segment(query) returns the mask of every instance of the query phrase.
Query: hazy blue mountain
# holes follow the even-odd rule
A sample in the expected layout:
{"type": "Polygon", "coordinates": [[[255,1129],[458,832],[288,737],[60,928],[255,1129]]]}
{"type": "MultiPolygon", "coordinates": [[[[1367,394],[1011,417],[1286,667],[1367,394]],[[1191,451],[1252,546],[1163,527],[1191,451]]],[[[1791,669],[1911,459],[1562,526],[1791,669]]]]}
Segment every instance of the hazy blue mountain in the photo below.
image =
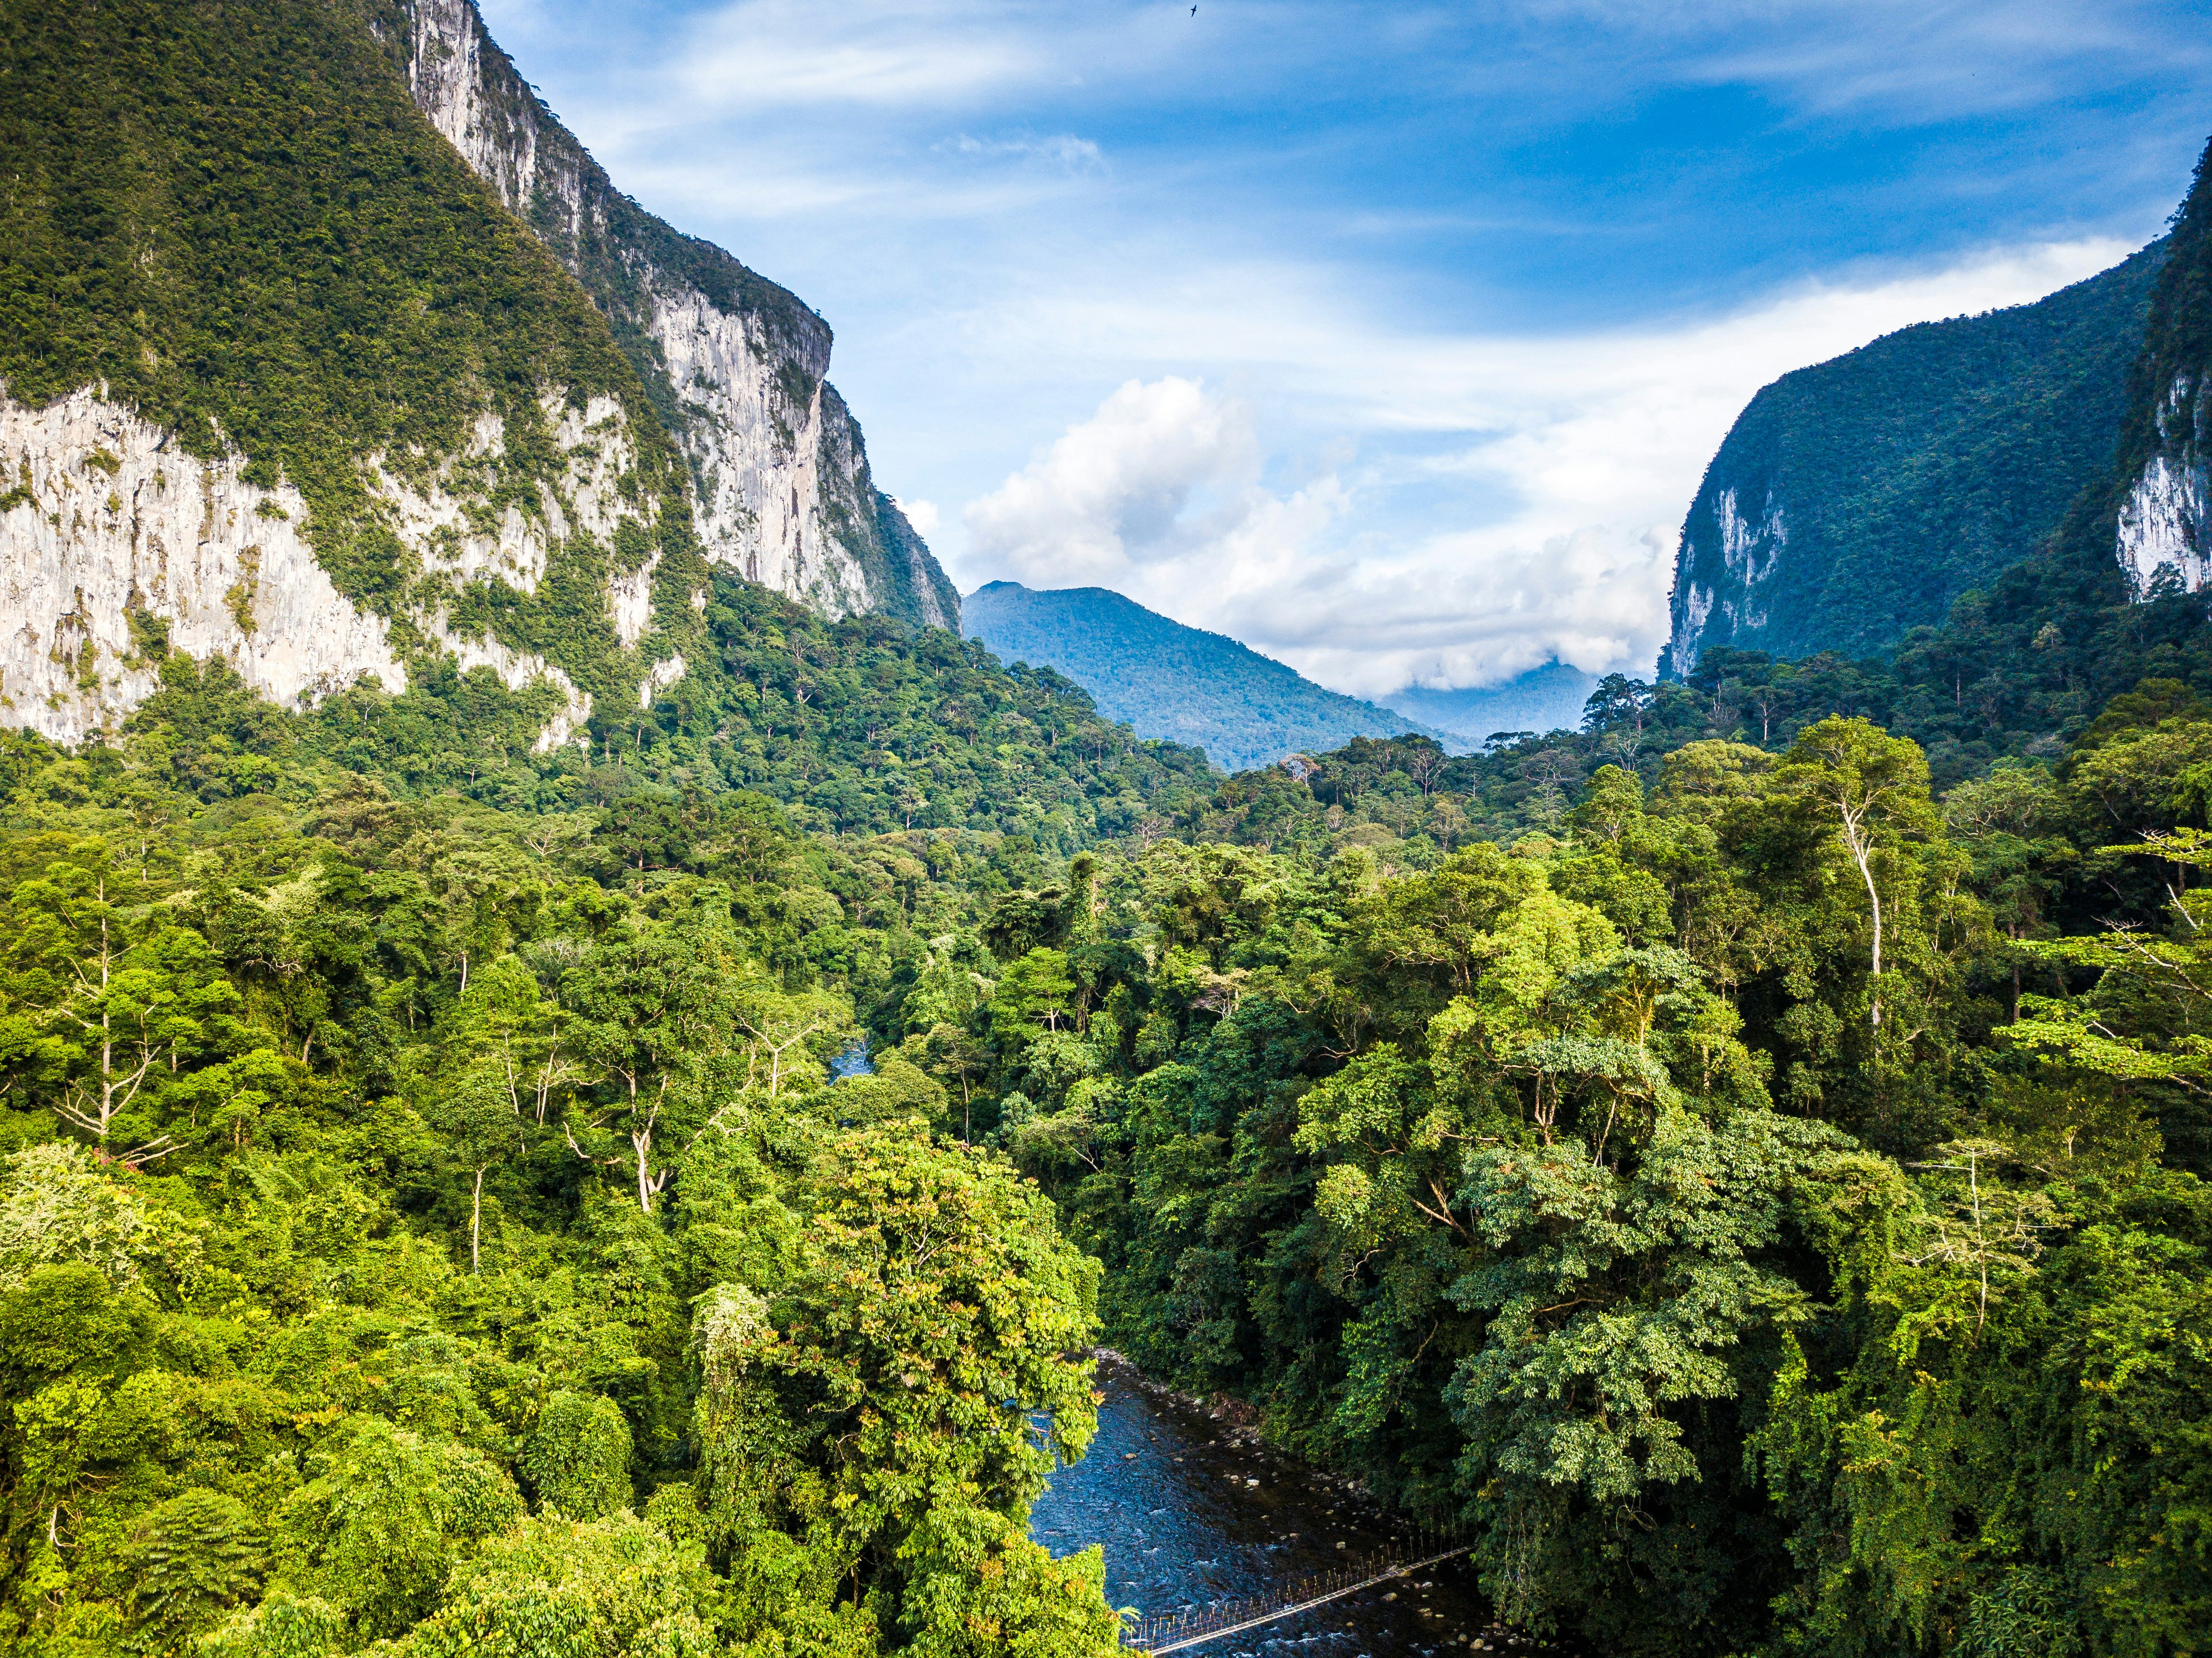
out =
{"type": "Polygon", "coordinates": [[[1001,580],[966,597],[962,610],[964,632],[980,640],[1003,661],[1052,666],[1089,690],[1103,714],[1131,725],[1139,735],[1202,746],[1215,763],[1233,771],[1268,764],[1289,754],[1334,749],[1356,736],[1395,736],[1411,731],[1443,734],[1398,712],[1328,690],[1231,638],[1184,626],[1109,591],[1097,588],[1036,591],[1001,580]]]}
{"type": "Polygon", "coordinates": [[[1585,704],[1597,677],[1556,659],[1492,687],[1447,689],[1410,686],[1381,699],[1386,706],[1443,731],[1455,753],[1479,750],[1486,736],[1501,732],[1528,731],[1539,733],[1579,727],[1585,704]]]}
{"type": "Polygon", "coordinates": [[[2161,240],[2102,274],[2032,304],[1904,329],[1844,356],[1781,377],[1752,399],[1717,451],[1688,513],[1675,570],[1668,662],[1674,673],[1688,673],[1701,651],[1720,645],[1797,657],[1829,648],[1859,656],[1894,645],[1911,626],[1942,623],[1956,598],[2035,552],[2083,489],[2105,475],[2129,401],[2129,373],[2144,338],[2145,316],[2168,248],[2161,240]]]}

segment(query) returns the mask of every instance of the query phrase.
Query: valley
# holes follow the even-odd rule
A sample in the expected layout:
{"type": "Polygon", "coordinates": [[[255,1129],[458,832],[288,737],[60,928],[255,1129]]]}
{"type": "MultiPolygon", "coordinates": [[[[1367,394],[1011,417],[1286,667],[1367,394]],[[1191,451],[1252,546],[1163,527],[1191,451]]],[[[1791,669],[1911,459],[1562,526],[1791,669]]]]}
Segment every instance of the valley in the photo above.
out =
{"type": "Polygon", "coordinates": [[[16,9],[0,27],[0,1650],[42,1658],[1106,1658],[1425,1535],[1450,1540],[1411,1572],[1189,1649],[1231,1654],[1629,1653],[1641,1658],[2185,1658],[2212,1628],[2203,1514],[2212,1487],[2212,641],[2202,554],[2212,358],[2212,179],[2200,172],[2160,240],[2039,302],[1905,329],[1761,391],[1687,499],[1666,654],[1650,676],[1551,661],[1492,686],[1413,687],[1370,703],[1097,586],[957,590],[874,471],[806,301],[632,201],[544,103],[466,0],[125,0],[16,9]]]}

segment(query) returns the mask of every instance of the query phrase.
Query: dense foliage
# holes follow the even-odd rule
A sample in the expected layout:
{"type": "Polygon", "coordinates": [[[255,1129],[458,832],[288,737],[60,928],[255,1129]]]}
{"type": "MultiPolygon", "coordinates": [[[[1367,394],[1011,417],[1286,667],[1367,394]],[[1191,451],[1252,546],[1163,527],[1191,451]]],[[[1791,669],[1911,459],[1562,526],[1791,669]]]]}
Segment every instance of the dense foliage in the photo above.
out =
{"type": "Polygon", "coordinates": [[[1213,762],[1232,772],[1268,764],[1292,753],[1334,749],[1351,738],[1428,731],[1419,720],[1325,689],[1231,639],[1183,626],[1103,588],[1033,592],[1011,581],[989,583],[963,602],[962,628],[1004,660],[1051,667],[1089,689],[1103,713],[1145,735],[1204,749],[1213,762]]]}
{"type": "MultiPolygon", "coordinates": [[[[405,695],[362,685],[289,712],[146,635],[163,687],[125,726],[74,753],[11,732],[0,750],[0,1645],[54,1656],[1059,1655],[1115,1649],[1098,1555],[1053,1560],[1025,1535],[1028,1503],[1094,1427],[1086,1349],[1110,1339],[1160,1377],[1249,1400],[1278,1440],[1425,1516],[1463,1518],[1506,1615],[1632,1653],[2160,1656],[2202,1650],[2212,1619],[2212,661],[2203,597],[2165,589],[2135,604],[2066,545],[1974,591],[1883,661],[1711,650],[1684,683],[1601,682],[1577,732],[1510,733],[1457,757],[1420,734],[1352,740],[1221,780],[1195,749],[1136,739],[1050,668],[1005,670],[978,644],[871,617],[834,623],[698,564],[664,492],[664,620],[688,667],[657,695],[604,695],[583,740],[539,749],[554,695],[422,657],[405,695]],[[873,1068],[831,1080],[861,1038],[873,1068]]],[[[341,452],[454,436],[481,393],[527,432],[545,380],[643,396],[605,329],[378,80],[380,46],[346,13],[208,2],[9,13],[0,363],[21,396],[101,377],[198,444],[219,429],[345,523],[341,452]],[[441,208],[410,217],[381,205],[428,178],[441,208]]],[[[605,665],[595,587],[547,581],[532,606],[459,593],[455,621],[605,665]]]]}
{"type": "MultiPolygon", "coordinates": [[[[314,722],[250,706],[223,672],[173,659],[169,685],[118,742],[73,757],[10,738],[0,1005],[0,1387],[7,1392],[4,1644],[21,1652],[321,1655],[388,1640],[406,1653],[1069,1654],[1115,1648],[1096,1555],[1055,1564],[1026,1540],[1023,1517],[1055,1454],[1079,1452],[1089,1434],[1097,1266],[1060,1239],[1049,1204],[1000,1157],[957,1142],[944,1086],[909,1066],[830,1088],[825,1060],[854,1039],[854,1000],[978,913],[971,897],[1041,875],[1030,842],[994,830],[805,837],[764,794],[641,785],[634,752],[573,779],[585,806],[560,810],[558,773],[520,811],[333,765],[361,710],[314,722]]],[[[978,672],[1001,720],[1069,705],[978,672]]],[[[421,738],[432,711],[386,706],[363,724],[421,738]]],[[[811,706],[835,718],[838,663],[823,663],[811,706]]]]}
{"type": "MultiPolygon", "coordinates": [[[[2212,1376],[2203,1332],[2211,1228],[2204,1060],[2212,983],[2203,976],[2202,799],[2154,785],[2212,741],[2212,710],[2154,684],[2118,703],[2058,766],[2012,762],[1935,799],[1919,748],[1859,718],[1811,721],[1780,753],[1711,738],[1667,754],[1650,789],[1620,765],[1601,765],[1547,833],[1443,847],[1386,827],[1276,848],[1164,841],[1139,856],[1079,862],[1062,887],[1000,901],[979,942],[915,980],[893,1029],[1059,1201],[1072,1236],[1103,1260],[1109,1334],[1155,1373],[1253,1400],[1277,1437],[1420,1510],[1474,1520],[1488,1583],[1511,1616],[1633,1652],[2178,1653],[2198,1650],[2212,1608],[2202,1507],[2212,1484],[2212,1376]],[[2133,929],[2066,938],[2072,914],[2133,929]]],[[[1379,762],[1371,746],[1324,761],[1349,771],[1379,762]]]]}
{"type": "Polygon", "coordinates": [[[126,732],[76,756],[9,738],[0,1259],[9,1637],[25,1651],[410,1652],[1104,1653],[1115,1640],[1097,1557],[1050,1561],[1022,1527],[1050,1458],[1090,1432],[1083,1347],[1100,1334],[1182,1385],[1249,1399],[1281,1442],[1426,1515],[1473,1519],[1491,1585],[1510,1616],[1642,1652],[2176,1653],[2192,1650],[2211,1611],[2198,1511],[2212,1479],[2204,1322],[2209,991],[2199,926],[2212,708],[2182,681],[2152,679],[2108,701],[2054,757],[2009,757],[1936,793],[1920,746],[1820,703],[1859,684],[1841,665],[1752,665],[1797,698],[1764,745],[1713,731],[1720,684],[1599,687],[1583,733],[1453,759],[1425,738],[1370,743],[1203,788],[1196,756],[1136,744],[1050,677],[1009,674],[951,636],[820,619],[732,582],[706,618],[723,665],[582,755],[490,751],[513,701],[471,678],[283,715],[182,658],[126,732]],[[926,766],[945,819],[904,824],[895,780],[926,766]],[[874,1072],[830,1084],[826,1060],[865,1030],[874,1072]]]}
{"type": "MultiPolygon", "coordinates": [[[[451,791],[505,809],[557,815],[622,803],[630,860],[645,869],[685,866],[736,789],[786,803],[796,824],[833,833],[874,833],[893,829],[1015,832],[1065,853],[1098,835],[1155,830],[1214,780],[1199,751],[1138,740],[1100,718],[1085,695],[1051,671],[1006,671],[978,647],[939,629],[917,635],[880,616],[831,622],[779,595],[717,571],[698,623],[703,641],[684,675],[646,708],[595,718],[587,741],[542,751],[535,740],[561,698],[544,687],[511,692],[489,669],[459,672],[448,658],[396,697],[366,680],[299,716],[279,715],[219,660],[204,665],[155,643],[165,688],[132,719],[134,740],[149,768],[129,786],[147,793],[173,786],[210,799],[268,793],[301,800],[349,773],[374,774],[405,794],[451,791]]],[[[114,765],[114,750],[94,748],[86,759],[95,770],[114,765]]],[[[35,739],[18,738],[21,754],[44,750],[35,739]]]]}

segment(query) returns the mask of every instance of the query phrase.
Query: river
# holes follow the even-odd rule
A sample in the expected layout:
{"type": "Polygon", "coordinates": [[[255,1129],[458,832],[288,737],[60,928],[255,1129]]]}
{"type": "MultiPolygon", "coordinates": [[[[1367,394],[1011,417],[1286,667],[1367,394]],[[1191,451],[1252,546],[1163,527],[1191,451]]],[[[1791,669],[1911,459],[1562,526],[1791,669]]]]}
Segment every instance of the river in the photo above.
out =
{"type": "MultiPolygon", "coordinates": [[[[1109,1601],[1152,1615],[1269,1594],[1287,1581],[1322,1573],[1395,1541],[1388,1520],[1350,1491],[1292,1461],[1243,1442],[1202,1412],[1145,1389],[1124,1365],[1109,1358],[1099,1365],[1099,1432],[1084,1461],[1059,1469],[1032,1514],[1031,1534],[1057,1556],[1102,1544],[1109,1601]]],[[[1195,1648],[1196,1658],[1380,1658],[1488,1651],[1532,1653],[1542,1644],[1497,1629],[1468,1565],[1455,1559],[1298,1615],[1195,1648]]]]}

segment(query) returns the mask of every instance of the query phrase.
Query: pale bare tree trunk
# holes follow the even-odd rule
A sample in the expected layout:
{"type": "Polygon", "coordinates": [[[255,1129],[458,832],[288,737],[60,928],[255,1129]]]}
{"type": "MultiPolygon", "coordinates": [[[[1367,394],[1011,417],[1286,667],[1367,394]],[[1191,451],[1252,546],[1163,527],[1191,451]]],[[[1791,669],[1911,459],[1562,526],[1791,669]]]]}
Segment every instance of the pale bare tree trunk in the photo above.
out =
{"type": "Polygon", "coordinates": [[[485,1169],[480,1165],[475,1171],[472,1197],[471,1239],[471,1274],[480,1274],[480,1241],[481,1196],[485,1169]]]}
{"type": "Polygon", "coordinates": [[[1985,1324],[1989,1290],[1988,1253],[1984,1245],[1981,1199],[1978,1186],[1978,1157],[1969,1157],[1968,1164],[1975,1229],[1979,1284],[1977,1328],[1978,1339],[1985,1324]]]}
{"type": "MultiPolygon", "coordinates": [[[[652,1197],[665,1184],[669,1173],[665,1169],[656,1177],[650,1173],[652,1149],[660,1105],[665,1101],[669,1082],[664,1075],[650,1112],[645,1116],[641,1126],[632,1127],[630,1134],[635,1162],[637,1186],[642,1212],[652,1214],[652,1197]]],[[[630,1077],[629,1084],[633,1102],[632,1122],[638,1123],[635,1103],[637,1094],[635,1078],[630,1077]]]]}
{"type": "Polygon", "coordinates": [[[1883,916],[1877,884],[1871,871],[1870,859],[1873,847],[1871,834],[1865,827],[1864,812],[1855,812],[1847,803],[1840,806],[1844,839],[1869,896],[1872,930],[1871,940],[1870,1011],[1872,1027],[1878,1030],[1881,1015],[1879,981],[1882,969],[1883,916]]]}

